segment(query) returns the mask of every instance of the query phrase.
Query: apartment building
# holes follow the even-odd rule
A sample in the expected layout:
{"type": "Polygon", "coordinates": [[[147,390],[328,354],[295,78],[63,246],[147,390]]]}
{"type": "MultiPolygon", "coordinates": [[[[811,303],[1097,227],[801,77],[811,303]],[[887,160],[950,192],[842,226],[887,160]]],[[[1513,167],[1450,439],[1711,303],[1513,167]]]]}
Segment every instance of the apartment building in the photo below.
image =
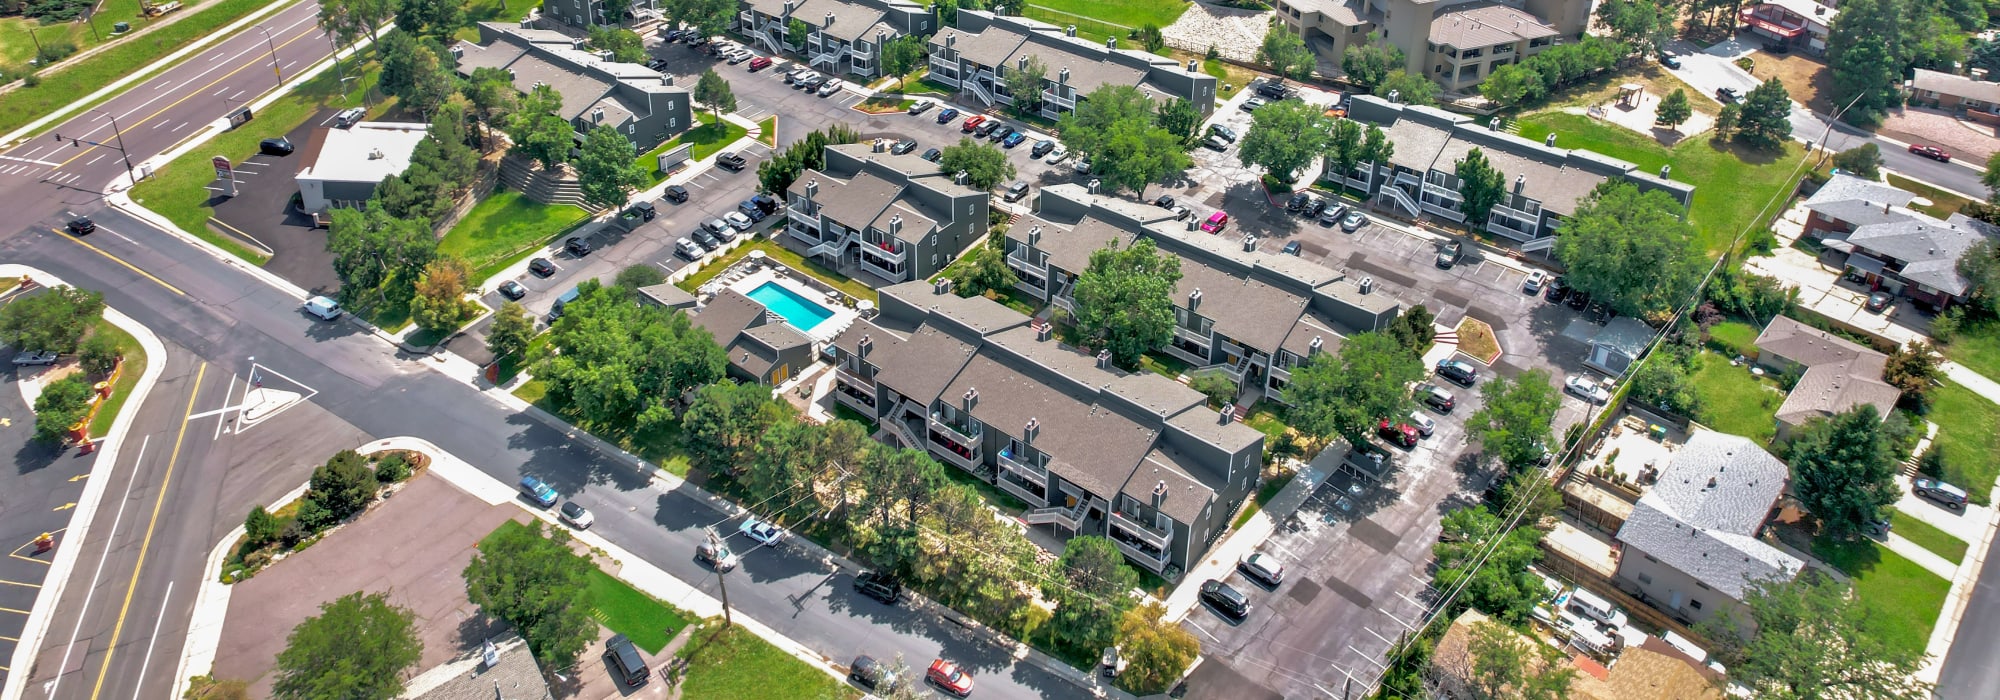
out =
{"type": "Polygon", "coordinates": [[[610,125],[633,142],[639,152],[644,152],[693,126],[690,92],[673,84],[671,78],[641,65],[610,61],[582,48],[583,41],[552,30],[526,28],[502,23],[479,22],[480,43],[461,41],[451,47],[458,74],[468,77],[479,67],[504,68],[512,77],[514,86],[525,94],[539,85],[550,85],[561,97],[560,115],[571,122],[580,142],[581,134],[600,125],[610,125]]]}
{"type": "Polygon", "coordinates": [[[922,5],[906,0],[742,0],[733,22],[734,28],[767,51],[805,56],[811,68],[833,75],[851,75],[866,79],[882,76],[881,57],[884,44],[904,36],[925,36],[937,31],[939,20],[922,5]],[[807,36],[789,36],[789,22],[795,18],[810,28],[807,36]]]}
{"type": "Polygon", "coordinates": [[[967,93],[985,106],[1014,105],[1015,98],[1003,82],[1006,71],[1025,69],[1032,60],[1044,69],[1041,116],[1053,119],[1075,109],[1079,99],[1105,85],[1133,85],[1156,100],[1183,98],[1195,105],[1205,119],[1214,110],[1217,78],[1201,73],[1196,62],[1182,63],[1142,51],[1116,48],[1114,38],[1101,45],[1077,38],[1074,25],[1062,28],[1021,17],[995,15],[989,12],[960,10],[955,27],[942,29],[930,38],[929,79],[967,93]]]}
{"type": "Polygon", "coordinates": [[[1642,171],[1634,164],[1585,150],[1559,148],[1556,134],[1541,143],[1487,128],[1467,117],[1432,108],[1395,103],[1373,96],[1354,96],[1348,117],[1383,129],[1395,148],[1388,164],[1364,163],[1346,175],[1345,184],[1368,193],[1374,202],[1410,219],[1429,218],[1464,224],[1455,166],[1476,147],[1510,184],[1504,200],[1492,210],[1484,230],[1519,243],[1524,252],[1553,248],[1558,227],[1598,185],[1610,181],[1629,182],[1643,190],[1663,191],[1686,208],[1692,200],[1694,185],[1668,179],[1671,170],[1664,166],[1657,175],[1642,171]]]}
{"type": "Polygon", "coordinates": [[[567,25],[581,29],[586,29],[594,25],[619,26],[636,18],[640,10],[657,11],[658,0],[624,0],[620,2],[608,2],[604,0],[543,0],[540,9],[541,15],[567,25]],[[607,6],[614,8],[615,16],[607,12],[607,6]]]}
{"type": "Polygon", "coordinates": [[[1336,351],[1347,334],[1383,329],[1401,311],[1401,302],[1373,288],[1372,279],[1351,280],[1335,270],[1271,250],[1261,250],[1255,238],[1209,234],[1157,207],[1093,194],[1073,183],[1042,188],[1033,212],[1007,229],[1006,262],[1019,276],[1018,290],[1065,310],[1074,310],[1074,284],[1094,251],[1110,246],[1124,248],[1144,236],[1161,250],[1180,258],[1182,276],[1175,294],[1175,337],[1160,351],[1195,367],[1191,372],[1218,372],[1267,399],[1281,402],[1292,369],[1319,353],[1336,351]]]}
{"type": "Polygon", "coordinates": [[[938,170],[935,164],[912,155],[893,155],[876,144],[831,145],[824,149],[825,170],[803,172],[788,190],[787,236],[806,247],[805,255],[840,265],[853,264],[866,273],[892,283],[927,278],[951,263],[958,254],[987,231],[990,194],[970,188],[938,170]]]}
{"type": "Polygon", "coordinates": [[[1972,282],[1958,270],[1958,260],[1980,241],[2000,239],[2000,229],[1956,212],[1943,221],[1908,207],[1913,194],[1845,174],[1836,174],[1805,202],[1809,215],[1804,228],[1805,236],[1823,242],[1828,251],[1821,256],[1824,262],[1839,267],[1871,289],[1907,298],[1934,311],[1965,302],[1972,282]]]}
{"type": "Polygon", "coordinates": [[[1773,43],[1778,43],[1816,55],[1825,53],[1831,24],[1838,11],[1834,7],[1811,0],[1765,0],[1747,3],[1739,10],[1739,20],[1756,36],[1773,43]]]}
{"type": "Polygon", "coordinates": [[[1276,0],[1275,14],[1286,28],[1301,35],[1325,64],[1338,65],[1347,48],[1378,40],[1401,49],[1405,58],[1404,71],[1430,77],[1447,91],[1467,93],[1498,67],[1518,62],[1567,38],[1580,37],[1590,20],[1592,0],[1514,0],[1510,2],[1447,0],[1276,0]]]}
{"type": "Polygon", "coordinates": [[[831,345],[837,401],[875,419],[901,443],[925,449],[950,468],[967,470],[1028,504],[1020,519],[1030,526],[1048,526],[1057,537],[1108,536],[1134,564],[1172,579],[1199,561],[1258,483],[1264,435],[1206,406],[1204,397],[1186,386],[1149,372],[1125,373],[1110,365],[1108,354],[1087,356],[1054,340],[1051,326],[982,297],[960,298],[941,283],[910,282],[880,289],[881,314],[848,327],[831,345]]]}

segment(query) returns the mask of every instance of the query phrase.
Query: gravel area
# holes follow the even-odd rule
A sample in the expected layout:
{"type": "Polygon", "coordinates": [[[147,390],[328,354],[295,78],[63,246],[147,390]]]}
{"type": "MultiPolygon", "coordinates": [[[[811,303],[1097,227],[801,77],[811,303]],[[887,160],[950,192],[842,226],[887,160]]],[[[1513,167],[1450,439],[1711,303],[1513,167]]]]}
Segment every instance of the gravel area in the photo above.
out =
{"type": "Polygon", "coordinates": [[[1169,46],[1204,55],[1212,44],[1224,58],[1247,62],[1253,61],[1269,28],[1272,12],[1219,7],[1197,2],[1174,23],[1162,29],[1162,34],[1169,46]]]}

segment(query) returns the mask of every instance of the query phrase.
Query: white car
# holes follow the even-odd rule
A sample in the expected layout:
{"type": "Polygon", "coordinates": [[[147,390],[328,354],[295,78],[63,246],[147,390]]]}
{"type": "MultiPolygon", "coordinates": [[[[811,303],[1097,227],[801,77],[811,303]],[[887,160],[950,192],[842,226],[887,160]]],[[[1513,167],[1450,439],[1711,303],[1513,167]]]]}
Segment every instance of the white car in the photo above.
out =
{"type": "Polygon", "coordinates": [[[1533,294],[1541,292],[1548,276],[1546,272],[1541,270],[1535,270],[1530,272],[1523,284],[1523,292],[1533,294]]]}
{"type": "Polygon", "coordinates": [[[1068,159],[1071,155],[1065,146],[1058,143],[1056,147],[1045,157],[1045,162],[1052,164],[1058,164],[1068,159]]]}
{"type": "Polygon", "coordinates": [[[754,517],[747,517],[738,530],[763,546],[776,546],[783,538],[785,533],[782,529],[771,523],[760,520],[754,517]]]}
{"type": "Polygon", "coordinates": [[[1594,404],[1603,404],[1609,400],[1609,392],[1597,382],[1585,376],[1571,376],[1566,378],[1564,387],[1565,391],[1594,404]]]}
{"type": "Polygon", "coordinates": [[[747,216],[739,212],[732,211],[723,216],[723,220],[732,228],[738,231],[747,231],[755,224],[747,216]]]}
{"type": "Polygon", "coordinates": [[[836,79],[829,80],[817,89],[817,94],[822,97],[830,96],[836,93],[841,89],[842,85],[841,81],[836,79]]]}
{"type": "Polygon", "coordinates": [[[1417,429],[1421,436],[1427,438],[1433,435],[1436,425],[1434,420],[1419,411],[1411,411],[1407,417],[1408,423],[1417,429]]]}
{"type": "Polygon", "coordinates": [[[567,501],[562,504],[559,510],[559,519],[564,522],[579,530],[588,529],[594,522],[594,517],[587,509],[573,501],[567,501]]]}

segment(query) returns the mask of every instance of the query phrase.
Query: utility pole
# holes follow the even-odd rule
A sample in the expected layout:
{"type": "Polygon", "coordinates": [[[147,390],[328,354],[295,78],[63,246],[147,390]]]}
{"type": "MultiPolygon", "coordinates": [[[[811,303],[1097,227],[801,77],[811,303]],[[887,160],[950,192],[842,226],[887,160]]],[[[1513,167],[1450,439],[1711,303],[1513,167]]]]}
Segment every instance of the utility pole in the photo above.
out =
{"type": "Polygon", "coordinates": [[[710,546],[718,553],[715,564],[720,595],[725,621],[725,626],[734,626],[726,588],[726,574],[728,569],[721,565],[724,557],[720,556],[721,552],[725,551],[723,543],[712,527],[705,528],[710,546]]]}
{"type": "Polygon", "coordinates": [[[80,138],[64,138],[58,133],[52,135],[59,142],[68,141],[75,147],[79,148],[85,144],[100,147],[112,148],[120,151],[129,179],[136,183],[135,169],[129,158],[129,153],[122,139],[122,129],[116,121],[115,115],[101,109],[93,109],[88,111],[101,114],[108,118],[112,124],[117,145],[80,138]]]}
{"type": "Polygon", "coordinates": [[[275,51],[275,42],[267,27],[259,24],[259,29],[265,34],[273,68],[279,84],[282,85],[284,79],[282,73],[275,51]]]}

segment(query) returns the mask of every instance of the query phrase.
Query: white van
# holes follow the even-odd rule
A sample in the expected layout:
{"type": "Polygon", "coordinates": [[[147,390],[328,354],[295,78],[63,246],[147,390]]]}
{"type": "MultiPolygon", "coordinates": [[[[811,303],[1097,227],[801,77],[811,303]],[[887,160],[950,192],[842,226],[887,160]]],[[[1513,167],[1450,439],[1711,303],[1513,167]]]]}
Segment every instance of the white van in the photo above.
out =
{"type": "Polygon", "coordinates": [[[1629,621],[1627,614],[1600,596],[1579,586],[1571,594],[1568,605],[1569,609],[1585,617],[1605,624],[1617,629],[1621,629],[1627,626],[1629,621]]]}
{"type": "Polygon", "coordinates": [[[329,321],[338,319],[343,313],[337,301],[324,296],[314,296],[306,301],[303,305],[303,309],[308,313],[322,320],[329,321]]]}

